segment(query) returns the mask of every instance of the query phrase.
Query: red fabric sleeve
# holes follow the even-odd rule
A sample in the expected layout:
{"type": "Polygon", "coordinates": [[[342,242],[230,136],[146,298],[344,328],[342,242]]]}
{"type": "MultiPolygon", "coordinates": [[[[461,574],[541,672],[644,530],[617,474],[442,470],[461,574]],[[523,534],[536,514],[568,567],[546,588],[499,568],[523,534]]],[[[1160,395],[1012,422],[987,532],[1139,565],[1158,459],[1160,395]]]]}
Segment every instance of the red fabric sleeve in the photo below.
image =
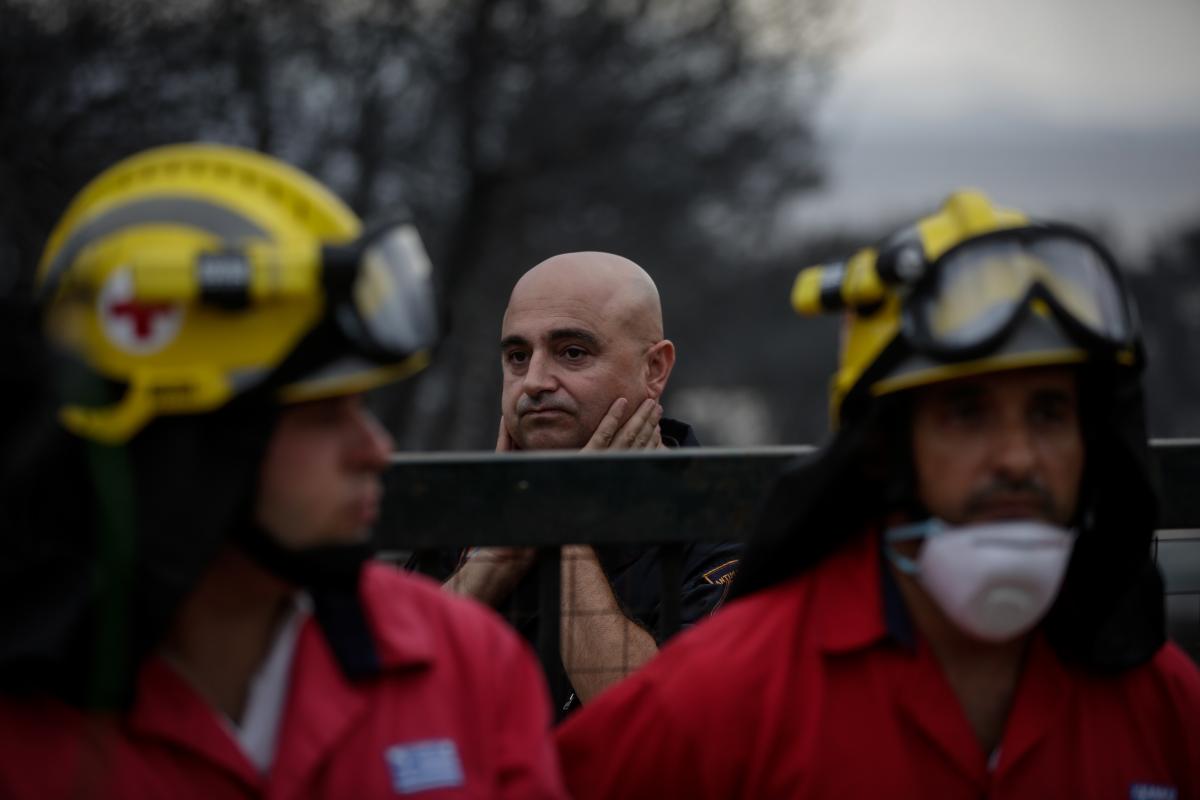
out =
{"type": "Polygon", "coordinates": [[[690,725],[679,713],[662,702],[661,691],[652,674],[645,671],[609,689],[567,720],[558,730],[559,753],[567,786],[576,800],[611,798],[669,800],[676,798],[733,797],[734,793],[706,778],[700,753],[695,752],[696,732],[684,730],[690,725]]]}
{"type": "Polygon", "coordinates": [[[1155,665],[1172,700],[1171,707],[1175,720],[1175,731],[1171,739],[1178,748],[1175,765],[1180,783],[1179,798],[1200,798],[1200,670],[1181,649],[1173,643],[1167,643],[1155,657],[1155,665]]]}

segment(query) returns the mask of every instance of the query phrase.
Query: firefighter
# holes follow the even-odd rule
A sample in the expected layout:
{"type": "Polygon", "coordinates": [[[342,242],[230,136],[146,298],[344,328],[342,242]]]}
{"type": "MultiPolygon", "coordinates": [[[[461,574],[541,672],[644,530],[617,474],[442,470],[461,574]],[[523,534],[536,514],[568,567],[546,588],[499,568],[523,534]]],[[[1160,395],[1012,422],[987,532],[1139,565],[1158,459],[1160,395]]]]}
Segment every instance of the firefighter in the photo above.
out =
{"type": "Polygon", "coordinates": [[[544,683],[529,649],[491,612],[368,558],[392,440],[364,403],[363,391],[415,374],[426,365],[439,334],[430,263],[414,226],[402,217],[366,231],[346,205],[315,180],[272,157],[231,147],[187,143],[149,150],[113,165],[80,191],[49,238],[36,280],[61,396],[52,446],[6,489],[5,514],[25,527],[8,539],[0,630],[0,795],[13,798],[204,797],[386,797],[428,790],[448,790],[465,797],[562,797],[544,683]]]}
{"type": "Polygon", "coordinates": [[[792,301],[802,314],[836,311],[845,315],[842,349],[831,398],[838,433],[816,459],[783,476],[746,551],[726,609],[681,638],[648,667],[567,721],[558,737],[568,784],[578,797],[674,798],[855,797],[1200,797],[1200,672],[1176,646],[1164,642],[1162,583],[1149,555],[1157,508],[1149,479],[1140,382],[1143,354],[1136,313],[1111,256],[1089,234],[994,206],[979,192],[961,192],[912,227],[842,263],[801,272],[792,301]]]}

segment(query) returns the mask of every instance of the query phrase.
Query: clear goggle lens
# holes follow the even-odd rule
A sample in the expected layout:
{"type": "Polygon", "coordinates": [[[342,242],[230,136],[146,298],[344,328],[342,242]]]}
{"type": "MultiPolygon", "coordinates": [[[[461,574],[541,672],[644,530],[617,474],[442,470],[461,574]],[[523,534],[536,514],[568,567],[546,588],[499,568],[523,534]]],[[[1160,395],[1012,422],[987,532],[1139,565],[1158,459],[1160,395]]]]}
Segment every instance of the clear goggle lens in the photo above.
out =
{"type": "Polygon", "coordinates": [[[1030,238],[1000,238],[978,242],[947,254],[933,268],[933,285],[913,297],[913,307],[927,336],[938,346],[950,349],[965,349],[987,340],[1011,321],[1031,299],[1037,286],[1065,314],[1098,338],[1116,345],[1126,344],[1133,335],[1121,291],[1111,265],[1097,249],[1082,239],[1063,234],[1051,234],[1030,238]]]}
{"type": "Polygon", "coordinates": [[[371,238],[362,249],[355,278],[350,293],[350,304],[339,313],[343,329],[354,338],[364,339],[371,349],[406,355],[431,346],[438,334],[430,262],[415,228],[410,224],[391,226],[371,238]]]}

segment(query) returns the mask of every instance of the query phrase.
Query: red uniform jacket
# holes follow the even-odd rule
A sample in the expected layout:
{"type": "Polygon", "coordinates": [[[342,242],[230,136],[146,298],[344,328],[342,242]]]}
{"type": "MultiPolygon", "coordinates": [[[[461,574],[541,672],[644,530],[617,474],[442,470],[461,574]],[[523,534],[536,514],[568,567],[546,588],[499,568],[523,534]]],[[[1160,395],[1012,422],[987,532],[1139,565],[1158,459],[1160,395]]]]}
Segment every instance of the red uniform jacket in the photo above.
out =
{"type": "Polygon", "coordinates": [[[134,708],[122,715],[86,714],[53,700],[0,700],[0,798],[91,800],[95,798],[430,798],[559,798],[564,796],[550,733],[551,718],[543,679],[528,648],[497,616],[477,604],[450,596],[431,583],[377,564],[364,569],[360,593],[377,642],[383,672],[359,684],[346,681],[314,621],[306,621],[296,646],[274,764],[264,777],[251,765],[215,713],[173,669],[156,656],[142,666],[134,708]]]}
{"type": "Polygon", "coordinates": [[[1148,663],[1112,677],[1092,675],[1062,663],[1041,635],[1034,636],[1001,743],[990,764],[929,647],[918,640],[905,645],[889,634],[885,618],[878,538],[866,535],[807,574],[734,603],[667,646],[651,664],[580,711],[559,729],[559,745],[568,786],[577,798],[723,798],[1087,798],[1189,800],[1200,798],[1200,673],[1181,651],[1169,643],[1148,663]]]}

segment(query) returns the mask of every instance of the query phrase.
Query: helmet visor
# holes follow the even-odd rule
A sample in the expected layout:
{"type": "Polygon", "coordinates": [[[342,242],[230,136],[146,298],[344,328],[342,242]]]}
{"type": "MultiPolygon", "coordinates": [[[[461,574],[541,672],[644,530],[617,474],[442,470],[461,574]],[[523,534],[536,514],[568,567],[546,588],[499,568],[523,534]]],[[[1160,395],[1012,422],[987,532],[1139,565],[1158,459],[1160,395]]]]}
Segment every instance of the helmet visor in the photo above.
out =
{"type": "Polygon", "coordinates": [[[1028,307],[1041,312],[1052,311],[1074,336],[1115,347],[1129,346],[1134,337],[1132,318],[1112,260],[1097,245],[1080,234],[1064,229],[1018,229],[976,239],[948,252],[932,266],[928,280],[915,287],[906,307],[910,335],[918,349],[948,355],[972,356],[1003,338],[1028,307]]]}
{"type": "MultiPolygon", "coordinates": [[[[401,358],[432,346],[437,337],[437,324],[430,261],[415,228],[409,224],[396,224],[375,232],[354,249],[353,262],[353,278],[349,290],[335,306],[333,313],[342,332],[365,353],[381,360],[401,358]]],[[[344,257],[346,251],[331,251],[326,254],[327,267],[344,257]]]]}

